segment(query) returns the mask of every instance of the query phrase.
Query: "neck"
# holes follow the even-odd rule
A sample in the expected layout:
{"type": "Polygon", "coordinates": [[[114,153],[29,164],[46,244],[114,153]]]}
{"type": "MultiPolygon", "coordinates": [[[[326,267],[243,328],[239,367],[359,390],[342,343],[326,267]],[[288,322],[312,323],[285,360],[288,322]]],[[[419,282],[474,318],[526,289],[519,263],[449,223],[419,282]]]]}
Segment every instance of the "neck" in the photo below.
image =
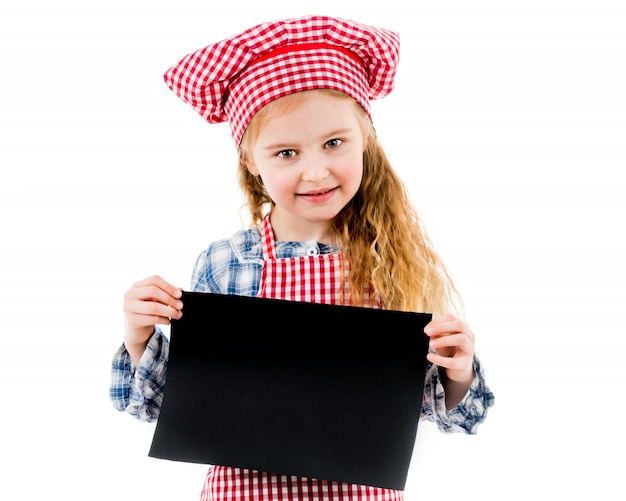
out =
{"type": "Polygon", "coordinates": [[[285,217],[285,214],[275,208],[270,217],[274,237],[276,241],[289,241],[293,242],[304,241],[314,241],[326,244],[336,244],[336,239],[330,232],[330,221],[314,221],[289,217],[285,217]]]}

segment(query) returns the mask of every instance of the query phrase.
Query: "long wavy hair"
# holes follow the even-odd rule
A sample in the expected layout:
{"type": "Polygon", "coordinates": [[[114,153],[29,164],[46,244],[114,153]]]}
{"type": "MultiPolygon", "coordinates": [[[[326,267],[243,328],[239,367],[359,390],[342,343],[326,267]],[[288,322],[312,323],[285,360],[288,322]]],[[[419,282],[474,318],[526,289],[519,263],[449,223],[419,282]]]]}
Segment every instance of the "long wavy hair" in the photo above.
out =
{"type": "MultiPolygon", "coordinates": [[[[439,255],[435,250],[409,197],[406,187],[393,169],[377,136],[371,121],[360,105],[352,100],[366,141],[363,156],[363,179],[358,192],[334,219],[331,224],[331,230],[350,264],[349,283],[350,304],[363,306],[369,286],[374,288],[386,309],[440,314],[451,311],[460,315],[463,309],[462,302],[451,277],[439,255]]],[[[245,206],[250,214],[252,227],[260,225],[265,214],[273,208],[273,202],[266,191],[260,176],[254,176],[248,171],[245,161],[263,126],[274,117],[283,113],[290,107],[298,106],[306,92],[326,92],[340,99],[353,99],[341,92],[325,89],[291,94],[269,103],[254,116],[245,132],[239,148],[238,180],[245,197],[245,206]]]]}

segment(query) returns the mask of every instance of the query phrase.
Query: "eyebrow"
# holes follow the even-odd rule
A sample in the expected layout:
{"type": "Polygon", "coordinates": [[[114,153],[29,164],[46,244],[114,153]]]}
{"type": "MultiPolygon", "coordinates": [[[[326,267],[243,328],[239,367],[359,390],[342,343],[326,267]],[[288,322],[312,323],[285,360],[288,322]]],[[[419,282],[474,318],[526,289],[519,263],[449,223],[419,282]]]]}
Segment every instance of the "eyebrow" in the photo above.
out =
{"type": "MultiPolygon", "coordinates": [[[[297,143],[291,143],[282,142],[278,143],[269,144],[263,147],[263,149],[268,150],[275,150],[288,149],[293,147],[297,143]]],[[[334,130],[328,133],[323,135],[322,137],[331,139],[337,136],[344,135],[351,132],[356,129],[348,127],[334,130]]]]}

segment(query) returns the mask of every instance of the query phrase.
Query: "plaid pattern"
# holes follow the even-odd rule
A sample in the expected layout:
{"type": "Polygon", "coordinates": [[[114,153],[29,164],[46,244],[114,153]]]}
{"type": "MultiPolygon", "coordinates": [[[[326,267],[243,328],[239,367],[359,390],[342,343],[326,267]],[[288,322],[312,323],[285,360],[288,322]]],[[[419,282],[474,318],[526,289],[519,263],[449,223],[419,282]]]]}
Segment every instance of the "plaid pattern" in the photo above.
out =
{"type": "Polygon", "coordinates": [[[403,491],[394,490],[344,483],[332,482],[304,477],[299,477],[273,474],[251,470],[218,466],[212,466],[208,472],[201,497],[201,501],[229,500],[236,501],[382,501],[400,501],[404,499],[403,491]]]}
{"type": "MultiPolygon", "coordinates": [[[[239,500],[270,501],[391,501],[404,499],[404,492],[334,482],[266,473],[248,470],[210,465],[201,495],[203,501],[239,500]]],[[[192,291],[254,296],[258,294],[263,268],[263,240],[267,240],[267,232],[263,237],[259,228],[236,232],[231,238],[215,241],[199,255],[193,270],[191,285],[192,291]]],[[[151,422],[158,419],[164,389],[169,348],[169,339],[157,325],[139,365],[136,369],[122,343],[112,359],[109,395],[114,407],[140,420],[151,422]]],[[[438,368],[428,362],[420,420],[432,421],[444,433],[462,432],[468,434],[475,434],[478,426],[486,419],[487,410],[494,404],[494,396],[487,386],[480,360],[474,359],[475,378],[464,400],[454,409],[447,411],[445,407],[445,394],[438,368]]],[[[312,245],[304,242],[272,242],[272,247],[277,259],[299,259],[312,245]]],[[[318,243],[317,248],[320,255],[336,253],[338,249],[318,243]]],[[[236,315],[230,328],[237,330],[236,315]]]]}
{"type": "MultiPolygon", "coordinates": [[[[259,293],[263,266],[262,239],[259,227],[236,232],[231,238],[214,241],[199,255],[193,268],[190,290],[198,292],[255,296],[259,293]]],[[[109,394],[112,406],[142,421],[154,422],[158,418],[163,395],[169,349],[169,339],[157,325],[141,360],[139,368],[135,368],[125,347],[122,343],[112,358],[109,394]]],[[[447,411],[445,407],[445,395],[438,368],[428,362],[424,390],[424,394],[420,419],[433,422],[444,433],[460,432],[470,434],[476,433],[477,428],[486,418],[487,411],[494,403],[494,395],[488,388],[482,367],[477,356],[474,361],[475,378],[465,399],[454,409],[447,411]]],[[[312,244],[305,242],[273,242],[277,259],[291,258],[306,255],[312,244]]],[[[318,254],[334,253],[339,250],[335,247],[317,243],[318,254]]],[[[237,319],[235,315],[230,329],[237,329],[237,319]]]]}
{"type": "Polygon", "coordinates": [[[255,26],[238,35],[213,44],[187,55],[164,74],[164,79],[171,90],[210,123],[230,122],[231,132],[236,145],[240,143],[242,135],[250,120],[258,110],[271,101],[295,92],[323,88],[335,89],[351,96],[370,114],[370,100],[382,98],[393,90],[399,55],[399,35],[395,32],[342,19],[322,16],[308,16],[299,18],[269,22],[255,26]]]}

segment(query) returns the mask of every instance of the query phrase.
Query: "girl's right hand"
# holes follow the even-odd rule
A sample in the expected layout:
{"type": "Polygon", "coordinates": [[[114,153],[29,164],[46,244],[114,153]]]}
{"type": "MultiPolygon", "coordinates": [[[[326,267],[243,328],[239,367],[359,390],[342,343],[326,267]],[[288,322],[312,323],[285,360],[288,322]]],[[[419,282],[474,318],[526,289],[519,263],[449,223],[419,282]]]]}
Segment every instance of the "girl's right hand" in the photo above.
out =
{"type": "Polygon", "coordinates": [[[154,330],[155,323],[166,325],[170,323],[170,319],[181,319],[183,303],[179,300],[182,295],[182,289],[173,286],[160,277],[155,275],[134,283],[124,296],[124,303],[123,307],[126,319],[126,329],[124,339],[124,343],[136,367],[154,330]]]}

